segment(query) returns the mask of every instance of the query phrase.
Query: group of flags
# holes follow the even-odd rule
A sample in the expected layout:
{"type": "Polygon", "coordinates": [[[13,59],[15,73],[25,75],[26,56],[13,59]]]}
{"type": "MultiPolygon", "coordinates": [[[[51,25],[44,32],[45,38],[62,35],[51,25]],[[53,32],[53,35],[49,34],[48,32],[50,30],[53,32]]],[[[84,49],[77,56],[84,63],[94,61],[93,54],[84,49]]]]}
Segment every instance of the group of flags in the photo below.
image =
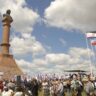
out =
{"type": "Polygon", "coordinates": [[[93,32],[87,32],[86,35],[87,38],[91,40],[90,41],[91,45],[96,46],[96,31],[91,31],[93,32]]]}
{"type": "Polygon", "coordinates": [[[93,70],[92,66],[94,66],[96,67],[96,62],[95,64],[96,60],[96,31],[90,31],[92,32],[87,32],[86,35],[86,42],[88,50],[90,47],[91,49],[93,53],[93,55],[92,55],[89,53],[88,53],[90,61],[90,72],[92,77],[93,70]],[[90,45],[91,45],[92,46],[90,46],[90,45]],[[93,64],[94,64],[95,65],[93,65],[93,64]]]}

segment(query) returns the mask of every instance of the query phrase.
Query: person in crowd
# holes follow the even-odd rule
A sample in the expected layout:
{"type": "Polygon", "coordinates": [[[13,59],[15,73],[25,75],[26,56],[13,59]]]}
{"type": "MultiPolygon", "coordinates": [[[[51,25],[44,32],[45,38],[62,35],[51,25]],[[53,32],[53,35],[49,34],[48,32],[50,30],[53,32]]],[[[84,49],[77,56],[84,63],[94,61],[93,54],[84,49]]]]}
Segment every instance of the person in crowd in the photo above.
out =
{"type": "Polygon", "coordinates": [[[14,96],[14,92],[12,88],[10,87],[8,87],[8,89],[7,96],[14,96]]]}
{"type": "Polygon", "coordinates": [[[34,78],[33,77],[32,84],[33,84],[32,87],[32,96],[38,96],[38,92],[39,86],[37,80],[34,78]]]}
{"type": "Polygon", "coordinates": [[[83,86],[83,85],[80,74],[78,74],[77,79],[77,85],[78,83],[77,88],[77,92],[78,90],[77,96],[82,96],[83,86]]]}
{"type": "Polygon", "coordinates": [[[57,96],[57,84],[56,80],[52,81],[51,80],[50,91],[50,96],[57,96]]]}
{"type": "Polygon", "coordinates": [[[13,90],[14,92],[15,86],[15,81],[10,80],[8,84],[7,83],[8,88],[13,90]]]}
{"type": "Polygon", "coordinates": [[[42,83],[43,95],[44,96],[50,96],[50,89],[48,81],[45,79],[42,83]]]}
{"type": "Polygon", "coordinates": [[[60,79],[58,82],[57,95],[58,96],[64,96],[64,92],[63,83],[60,79]]]}
{"type": "Polygon", "coordinates": [[[50,88],[50,96],[54,96],[54,91],[52,82],[51,81],[50,88]]]}
{"type": "Polygon", "coordinates": [[[78,91],[79,83],[77,77],[77,75],[75,74],[73,74],[71,84],[71,88],[72,96],[78,96],[78,91]]]}
{"type": "Polygon", "coordinates": [[[19,86],[15,88],[15,91],[14,96],[25,96],[23,91],[21,87],[19,86]]]}
{"type": "Polygon", "coordinates": [[[2,95],[0,96],[8,96],[8,87],[6,86],[4,86],[2,93],[2,95]]]}
{"type": "Polygon", "coordinates": [[[94,96],[96,96],[96,76],[94,82],[93,80],[94,88],[94,96]]]}
{"type": "Polygon", "coordinates": [[[32,96],[32,91],[33,85],[32,80],[28,79],[25,79],[24,81],[25,93],[30,96],[32,96]]]}
{"type": "Polygon", "coordinates": [[[72,96],[71,91],[71,82],[70,78],[67,78],[64,85],[65,93],[66,95],[64,96],[72,96]]]}
{"type": "Polygon", "coordinates": [[[88,77],[88,81],[85,86],[85,91],[87,96],[94,96],[94,85],[91,80],[89,75],[88,77]]]}
{"type": "Polygon", "coordinates": [[[3,81],[0,77],[0,96],[1,96],[3,89],[3,81]]]}

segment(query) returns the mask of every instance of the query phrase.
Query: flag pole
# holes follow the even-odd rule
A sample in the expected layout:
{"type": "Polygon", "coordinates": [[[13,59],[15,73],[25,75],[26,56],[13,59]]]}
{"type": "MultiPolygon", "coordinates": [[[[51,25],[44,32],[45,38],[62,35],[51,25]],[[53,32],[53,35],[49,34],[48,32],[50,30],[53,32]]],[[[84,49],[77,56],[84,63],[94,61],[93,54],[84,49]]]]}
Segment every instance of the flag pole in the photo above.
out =
{"type": "Polygon", "coordinates": [[[94,46],[94,51],[95,59],[96,61],[96,46],[94,46]]]}
{"type": "Polygon", "coordinates": [[[95,46],[94,48],[95,45],[92,45],[90,41],[92,51],[93,53],[93,63],[95,67],[96,56],[95,58],[95,48],[94,50],[95,46]]]}
{"type": "Polygon", "coordinates": [[[88,50],[89,48],[88,41],[85,33],[86,44],[88,52],[88,55],[90,62],[89,64],[91,77],[92,77],[93,71],[92,66],[92,62],[89,50],[88,50]]]}

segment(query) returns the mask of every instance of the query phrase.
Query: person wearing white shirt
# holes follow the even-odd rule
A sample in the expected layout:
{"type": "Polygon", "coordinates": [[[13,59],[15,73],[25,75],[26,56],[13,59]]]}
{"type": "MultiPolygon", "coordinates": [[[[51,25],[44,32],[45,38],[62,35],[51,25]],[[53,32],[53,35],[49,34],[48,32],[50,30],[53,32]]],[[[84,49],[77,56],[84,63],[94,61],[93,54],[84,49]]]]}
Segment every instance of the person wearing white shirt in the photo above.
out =
{"type": "Polygon", "coordinates": [[[64,96],[63,92],[64,92],[63,84],[60,80],[58,83],[57,94],[57,96],[64,96]]]}

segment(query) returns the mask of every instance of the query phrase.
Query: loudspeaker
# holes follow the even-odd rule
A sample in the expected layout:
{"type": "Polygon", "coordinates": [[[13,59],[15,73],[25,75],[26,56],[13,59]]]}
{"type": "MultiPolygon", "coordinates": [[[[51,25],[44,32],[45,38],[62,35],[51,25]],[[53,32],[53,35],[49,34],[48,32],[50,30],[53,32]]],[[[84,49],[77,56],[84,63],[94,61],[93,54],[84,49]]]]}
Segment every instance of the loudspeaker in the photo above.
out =
{"type": "Polygon", "coordinates": [[[19,76],[16,77],[17,85],[21,85],[21,76],[17,75],[19,76]]]}

